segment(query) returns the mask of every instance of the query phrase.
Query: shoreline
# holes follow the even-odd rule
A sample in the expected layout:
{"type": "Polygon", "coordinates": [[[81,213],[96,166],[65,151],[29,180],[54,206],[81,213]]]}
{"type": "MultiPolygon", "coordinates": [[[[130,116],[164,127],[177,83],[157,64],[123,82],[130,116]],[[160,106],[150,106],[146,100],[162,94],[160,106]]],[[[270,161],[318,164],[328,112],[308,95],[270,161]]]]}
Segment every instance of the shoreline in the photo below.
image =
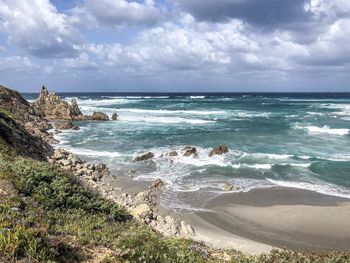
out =
{"type": "MultiPolygon", "coordinates": [[[[248,192],[225,193],[209,201],[204,207],[214,212],[181,212],[161,206],[159,201],[162,191],[157,192],[157,200],[153,208],[156,213],[164,217],[170,215],[179,221],[183,220],[194,228],[195,234],[191,239],[204,242],[213,247],[221,249],[235,249],[248,254],[257,254],[268,253],[272,250],[278,248],[294,249],[299,251],[311,251],[350,250],[350,220],[350,199],[326,195],[307,190],[277,186],[272,188],[260,189],[254,189],[248,192]]],[[[111,175],[102,179],[102,191],[109,190],[116,195],[124,193],[133,196],[148,189],[152,182],[148,181],[138,181],[126,176],[111,175]],[[107,182],[108,178],[112,181],[107,182]]]]}

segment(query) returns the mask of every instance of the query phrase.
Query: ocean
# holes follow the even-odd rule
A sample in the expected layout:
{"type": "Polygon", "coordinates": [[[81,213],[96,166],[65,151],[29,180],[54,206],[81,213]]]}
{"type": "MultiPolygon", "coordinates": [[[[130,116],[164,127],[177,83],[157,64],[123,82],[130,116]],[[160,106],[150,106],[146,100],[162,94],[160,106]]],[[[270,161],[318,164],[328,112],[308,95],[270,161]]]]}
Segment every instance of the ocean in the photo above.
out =
{"type": "MultiPolygon", "coordinates": [[[[276,186],[292,187],[309,190],[329,195],[350,198],[350,94],[331,93],[279,94],[270,93],[260,94],[219,93],[199,94],[73,93],[60,94],[67,101],[76,98],[83,114],[91,114],[95,111],[101,111],[111,116],[115,111],[120,117],[119,121],[99,122],[78,122],[82,130],[63,132],[57,135],[61,146],[77,154],[86,160],[94,160],[107,163],[115,176],[130,176],[127,172],[131,169],[136,171],[132,179],[152,181],[160,177],[166,184],[166,189],[163,194],[161,202],[165,207],[193,211],[202,207],[193,207],[188,198],[197,199],[200,203],[224,193],[223,185],[228,181],[238,187],[236,191],[245,192],[255,188],[268,188],[276,186]],[[163,158],[161,154],[174,150],[179,151],[187,145],[195,146],[199,154],[197,158],[180,156],[163,158]],[[226,155],[208,157],[209,150],[221,144],[226,144],[230,151],[226,155]],[[156,155],[151,161],[134,163],[133,158],[137,155],[149,151],[156,155]]],[[[29,100],[35,99],[38,94],[23,94],[29,100]]]]}

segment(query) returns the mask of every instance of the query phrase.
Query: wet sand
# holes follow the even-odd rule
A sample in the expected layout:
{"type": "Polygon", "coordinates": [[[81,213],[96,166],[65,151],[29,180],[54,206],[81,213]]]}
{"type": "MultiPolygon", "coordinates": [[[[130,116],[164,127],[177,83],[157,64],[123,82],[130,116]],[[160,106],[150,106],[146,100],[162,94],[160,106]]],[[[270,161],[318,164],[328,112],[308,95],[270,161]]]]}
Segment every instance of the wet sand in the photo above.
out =
{"type": "Polygon", "coordinates": [[[194,226],[197,231],[199,237],[218,247],[230,247],[252,253],[258,253],[265,252],[274,247],[302,250],[350,250],[350,200],[298,189],[277,187],[269,189],[256,189],[246,193],[233,193],[221,195],[207,203],[205,207],[212,210],[212,212],[203,212],[184,215],[186,220],[194,226]]]}

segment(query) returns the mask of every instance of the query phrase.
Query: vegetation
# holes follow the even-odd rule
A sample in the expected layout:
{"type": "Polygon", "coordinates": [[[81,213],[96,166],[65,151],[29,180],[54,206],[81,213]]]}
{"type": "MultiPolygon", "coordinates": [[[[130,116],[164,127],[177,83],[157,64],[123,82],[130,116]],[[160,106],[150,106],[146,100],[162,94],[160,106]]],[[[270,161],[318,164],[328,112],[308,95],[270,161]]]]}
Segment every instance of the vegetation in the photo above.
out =
{"type": "Polygon", "coordinates": [[[20,260],[27,262],[88,262],[95,260],[102,262],[153,262],[222,262],[227,256],[231,258],[231,262],[245,262],[249,263],[270,262],[350,262],[350,255],[346,253],[336,252],[322,254],[316,253],[301,253],[283,250],[277,250],[267,255],[255,256],[245,255],[236,251],[216,251],[198,243],[188,240],[173,238],[163,238],[147,226],[131,220],[125,209],[112,202],[105,199],[80,185],[78,181],[71,177],[64,171],[50,164],[16,156],[0,137],[0,262],[14,262],[20,260]]]}

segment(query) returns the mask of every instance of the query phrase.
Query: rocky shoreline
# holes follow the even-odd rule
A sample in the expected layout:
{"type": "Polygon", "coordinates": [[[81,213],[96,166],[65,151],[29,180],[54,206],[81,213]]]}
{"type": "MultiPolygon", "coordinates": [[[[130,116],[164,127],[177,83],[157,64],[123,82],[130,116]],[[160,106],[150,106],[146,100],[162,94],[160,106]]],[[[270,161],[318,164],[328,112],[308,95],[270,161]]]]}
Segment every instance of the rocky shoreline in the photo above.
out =
{"type": "MultiPolygon", "coordinates": [[[[134,218],[150,226],[164,236],[169,237],[175,237],[190,238],[196,235],[193,227],[185,222],[177,219],[170,215],[162,216],[157,213],[158,201],[164,184],[161,180],[157,180],[147,189],[135,194],[119,191],[113,191],[113,189],[105,189],[101,179],[111,175],[107,166],[102,163],[87,162],[81,159],[76,155],[62,148],[54,148],[59,142],[54,135],[62,130],[80,130],[72,121],[83,121],[90,120],[99,121],[108,121],[109,117],[105,114],[101,112],[96,112],[91,116],[87,116],[82,114],[76,101],[74,98],[70,104],[64,101],[54,92],[50,92],[43,86],[40,92],[39,98],[34,102],[30,104],[21,98],[17,92],[7,89],[10,95],[17,99],[11,101],[5,108],[13,111],[14,107],[18,110],[22,105],[26,105],[19,113],[27,118],[21,119],[26,131],[38,140],[38,145],[44,145],[48,150],[43,152],[43,156],[46,161],[72,173],[81,183],[99,193],[106,198],[111,200],[125,207],[134,218]],[[31,111],[32,114],[28,116],[31,111]]],[[[149,153],[139,157],[134,161],[142,161],[154,157],[153,153],[149,153]]],[[[196,149],[192,147],[185,150],[186,154],[195,154],[196,149]]],[[[118,116],[115,112],[112,117],[112,120],[117,120],[118,116]]],[[[174,155],[174,153],[169,153],[169,155],[174,155]]]]}

